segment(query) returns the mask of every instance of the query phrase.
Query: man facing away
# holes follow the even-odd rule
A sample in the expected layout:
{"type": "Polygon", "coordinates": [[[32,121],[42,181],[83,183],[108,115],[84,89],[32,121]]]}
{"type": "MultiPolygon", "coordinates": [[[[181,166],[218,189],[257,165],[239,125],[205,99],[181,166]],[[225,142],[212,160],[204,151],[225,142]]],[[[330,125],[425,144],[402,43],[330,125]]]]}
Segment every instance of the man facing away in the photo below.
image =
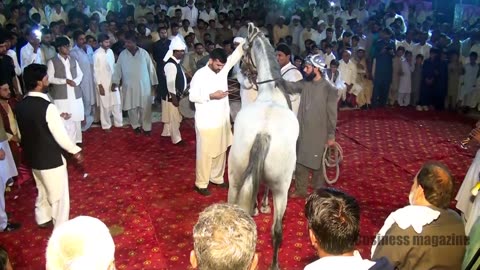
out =
{"type": "Polygon", "coordinates": [[[38,191],[35,207],[35,217],[37,224],[41,227],[46,227],[52,224],[57,226],[69,219],[70,204],[69,200],[68,175],[66,161],[62,154],[63,150],[73,154],[73,158],[81,163],[84,159],[80,148],[71,141],[65,129],[60,113],[55,105],[51,103],[47,95],[49,82],[46,66],[38,64],[31,64],[24,69],[24,81],[26,90],[29,91],[26,97],[16,106],[16,115],[22,139],[21,143],[27,164],[31,166],[38,191]]]}
{"type": "Polygon", "coordinates": [[[79,216],[64,223],[54,230],[48,242],[46,253],[46,270],[61,270],[68,269],[73,270],[77,269],[106,270],[115,270],[115,245],[108,228],[102,221],[96,218],[87,216],[79,216]]]}
{"type": "Polygon", "coordinates": [[[256,269],[258,262],[258,254],[255,254],[257,238],[257,230],[256,225],[251,216],[238,206],[231,204],[215,204],[206,208],[200,215],[198,220],[193,229],[194,250],[190,252],[190,261],[193,268],[202,270],[213,269],[239,269],[252,270],[256,269]]]}
{"type": "Polygon", "coordinates": [[[82,92],[79,86],[83,78],[83,73],[77,61],[70,56],[70,43],[68,39],[64,37],[58,37],[56,41],[57,56],[48,62],[48,77],[50,84],[50,95],[52,98],[55,105],[62,114],[66,128],[72,142],[77,143],[82,143],[82,138],[81,123],[84,119],[84,105],[82,99],[82,92]]]}
{"type": "Polygon", "coordinates": [[[112,81],[112,90],[116,88],[122,80],[122,87],[123,101],[122,99],[123,110],[127,110],[130,123],[136,134],[140,134],[143,130],[146,136],[150,136],[152,125],[152,98],[155,94],[155,89],[158,81],[154,65],[147,51],[137,46],[136,36],[135,32],[128,32],[125,36],[125,49],[119,54],[112,81]]]}
{"type": "Polygon", "coordinates": [[[94,62],[94,74],[99,96],[100,114],[101,125],[103,130],[109,131],[112,125],[111,117],[113,116],[114,127],[123,127],[123,121],[121,107],[121,99],[119,90],[116,88],[112,89],[111,87],[113,74],[115,66],[115,57],[112,50],[110,48],[110,40],[107,34],[100,34],[98,37],[100,48],[96,50],[93,56],[94,62]]]}
{"type": "Polygon", "coordinates": [[[231,68],[240,60],[243,55],[243,45],[245,41],[243,40],[235,50],[233,54],[227,58],[226,52],[222,49],[216,49],[211,52],[208,65],[198,70],[193,77],[190,86],[189,100],[195,103],[195,118],[196,140],[197,144],[196,149],[196,175],[195,190],[202,195],[206,196],[210,195],[208,188],[209,181],[224,188],[228,187],[223,178],[225,169],[226,155],[227,148],[232,145],[232,134],[230,118],[230,108],[228,96],[228,74],[231,68]]]}
{"type": "Polygon", "coordinates": [[[319,189],[325,185],[325,181],[322,164],[324,150],[326,146],[334,145],[336,125],[337,121],[337,110],[338,90],[325,78],[324,71],[326,66],[323,59],[320,55],[315,55],[307,58],[304,70],[307,80],[293,83],[288,83],[293,93],[301,93],[301,101],[298,114],[298,118],[300,127],[300,132],[297,145],[297,163],[295,171],[295,192],[290,195],[294,198],[303,197],[307,196],[308,179],[311,170],[313,173],[312,183],[314,189],[319,189]]]}
{"type": "Polygon", "coordinates": [[[359,252],[355,250],[355,245],[358,240],[360,232],[360,208],[358,202],[352,197],[340,191],[329,188],[317,190],[308,197],[305,207],[305,214],[308,224],[308,230],[311,243],[318,255],[319,259],[306,266],[304,270],[324,269],[328,270],[341,269],[356,269],[360,270],[375,269],[389,270],[393,268],[384,257],[377,261],[377,262],[362,258],[359,252]]]}
{"type": "Polygon", "coordinates": [[[389,215],[376,237],[371,249],[372,259],[384,256],[398,269],[461,269],[467,242],[464,224],[460,216],[449,208],[453,194],[453,177],[447,167],[437,162],[427,162],[420,170],[414,179],[409,196],[410,205],[397,210],[389,215]],[[392,239],[402,239],[403,241],[392,241],[392,239]],[[438,238],[438,244],[433,240],[438,238]]]}
{"type": "MultiPolygon", "coordinates": [[[[290,60],[291,58],[291,51],[289,47],[285,44],[279,44],[276,49],[277,60],[281,68],[281,74],[282,78],[288,81],[294,82],[299,81],[303,79],[303,77],[301,73],[296,66],[293,65],[290,60]]],[[[292,111],[297,115],[300,104],[300,94],[294,94],[290,95],[290,99],[292,107],[292,111]]]]}
{"type": "Polygon", "coordinates": [[[186,46],[180,38],[176,37],[172,39],[169,49],[163,60],[166,63],[164,68],[168,93],[164,101],[162,98],[162,121],[164,125],[162,136],[170,137],[173,144],[177,145],[181,143],[182,139],[180,131],[180,125],[182,120],[182,116],[180,113],[178,108],[180,99],[187,86],[187,82],[185,73],[182,67],[181,62],[185,55],[186,46]]]}
{"type": "Polygon", "coordinates": [[[95,92],[95,86],[93,70],[93,56],[94,52],[92,48],[87,44],[86,39],[85,32],[78,30],[74,32],[73,36],[75,44],[70,53],[71,57],[76,60],[83,74],[83,78],[79,86],[82,92],[82,99],[84,106],[84,113],[85,117],[84,122],[82,126],[82,131],[88,130],[91,126],[95,119],[96,106],[97,102],[96,103],[97,96],[95,92]]]}

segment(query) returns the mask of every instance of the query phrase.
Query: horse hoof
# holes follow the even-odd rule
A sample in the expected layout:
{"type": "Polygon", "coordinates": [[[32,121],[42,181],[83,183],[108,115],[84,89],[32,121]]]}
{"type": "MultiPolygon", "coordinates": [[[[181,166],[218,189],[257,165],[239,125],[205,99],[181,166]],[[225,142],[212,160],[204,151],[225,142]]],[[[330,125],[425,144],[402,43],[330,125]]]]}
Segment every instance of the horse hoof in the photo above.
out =
{"type": "Polygon", "coordinates": [[[261,213],[266,214],[270,214],[271,212],[271,207],[268,205],[264,206],[262,206],[260,210],[261,213]]]}

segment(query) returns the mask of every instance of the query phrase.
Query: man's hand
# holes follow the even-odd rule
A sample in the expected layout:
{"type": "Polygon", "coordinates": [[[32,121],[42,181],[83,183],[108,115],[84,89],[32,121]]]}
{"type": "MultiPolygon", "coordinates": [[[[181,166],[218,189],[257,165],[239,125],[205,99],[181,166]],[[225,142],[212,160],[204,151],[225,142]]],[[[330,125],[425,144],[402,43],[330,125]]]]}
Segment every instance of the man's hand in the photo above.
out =
{"type": "Polygon", "coordinates": [[[152,86],[151,91],[151,95],[152,97],[156,97],[156,86],[152,86]]]}
{"type": "Polygon", "coordinates": [[[335,144],[335,140],[333,139],[329,139],[327,142],[327,146],[329,147],[334,145],[335,144]]]}
{"type": "Polygon", "coordinates": [[[0,149],[0,160],[4,160],[6,155],[4,150],[2,149],[0,149]]]}
{"type": "Polygon", "coordinates": [[[478,142],[480,142],[480,129],[478,128],[477,128],[473,130],[471,134],[473,138],[474,139],[478,142]]]}
{"type": "Polygon", "coordinates": [[[171,93],[171,100],[172,104],[176,107],[179,107],[179,101],[176,95],[172,95],[171,93]]]}
{"type": "Polygon", "coordinates": [[[73,157],[77,162],[77,163],[81,164],[82,162],[83,164],[84,158],[82,151],[79,152],[73,155],[73,157]]]}
{"type": "Polygon", "coordinates": [[[99,84],[101,85],[98,85],[99,89],[99,93],[101,96],[105,96],[105,90],[103,86],[104,85],[99,84]]]}
{"type": "Polygon", "coordinates": [[[16,135],[13,135],[11,139],[13,142],[19,143],[20,142],[20,138],[16,135]]]}
{"type": "Polygon", "coordinates": [[[76,87],[77,86],[75,82],[72,80],[66,79],[66,83],[71,86],[74,87],[76,87]]]}
{"type": "Polygon", "coordinates": [[[217,90],[217,91],[211,94],[210,95],[210,99],[217,100],[223,99],[224,98],[227,96],[228,96],[228,92],[220,90],[217,90]]]}
{"type": "Polygon", "coordinates": [[[61,113],[60,116],[65,120],[67,120],[71,118],[71,114],[67,113],[63,112],[65,113],[61,113]]]}

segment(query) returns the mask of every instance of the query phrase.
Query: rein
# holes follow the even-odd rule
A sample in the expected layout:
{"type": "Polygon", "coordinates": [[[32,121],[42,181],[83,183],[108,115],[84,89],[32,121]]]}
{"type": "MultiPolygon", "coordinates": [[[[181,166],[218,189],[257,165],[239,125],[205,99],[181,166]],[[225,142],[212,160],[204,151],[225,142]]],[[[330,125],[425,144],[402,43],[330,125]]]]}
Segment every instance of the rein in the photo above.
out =
{"type": "Polygon", "coordinates": [[[251,51],[252,49],[253,41],[260,35],[261,31],[258,31],[252,35],[247,41],[248,48],[245,53],[246,55],[246,60],[244,63],[246,69],[245,73],[250,82],[251,83],[256,85],[258,90],[258,85],[274,82],[279,80],[282,78],[277,78],[269,79],[262,81],[258,82],[254,79],[257,67],[256,66],[253,60],[251,51]]]}

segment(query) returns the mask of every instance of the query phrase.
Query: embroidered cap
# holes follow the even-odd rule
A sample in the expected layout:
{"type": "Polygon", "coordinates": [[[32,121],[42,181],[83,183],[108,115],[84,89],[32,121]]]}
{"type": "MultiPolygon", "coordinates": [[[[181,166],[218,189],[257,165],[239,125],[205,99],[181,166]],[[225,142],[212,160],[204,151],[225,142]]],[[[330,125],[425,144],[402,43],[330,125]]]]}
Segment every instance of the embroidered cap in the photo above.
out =
{"type": "Polygon", "coordinates": [[[317,55],[312,55],[308,56],[305,60],[305,65],[311,65],[318,68],[322,70],[327,68],[326,67],[325,60],[320,54],[315,54],[317,55]]]}

